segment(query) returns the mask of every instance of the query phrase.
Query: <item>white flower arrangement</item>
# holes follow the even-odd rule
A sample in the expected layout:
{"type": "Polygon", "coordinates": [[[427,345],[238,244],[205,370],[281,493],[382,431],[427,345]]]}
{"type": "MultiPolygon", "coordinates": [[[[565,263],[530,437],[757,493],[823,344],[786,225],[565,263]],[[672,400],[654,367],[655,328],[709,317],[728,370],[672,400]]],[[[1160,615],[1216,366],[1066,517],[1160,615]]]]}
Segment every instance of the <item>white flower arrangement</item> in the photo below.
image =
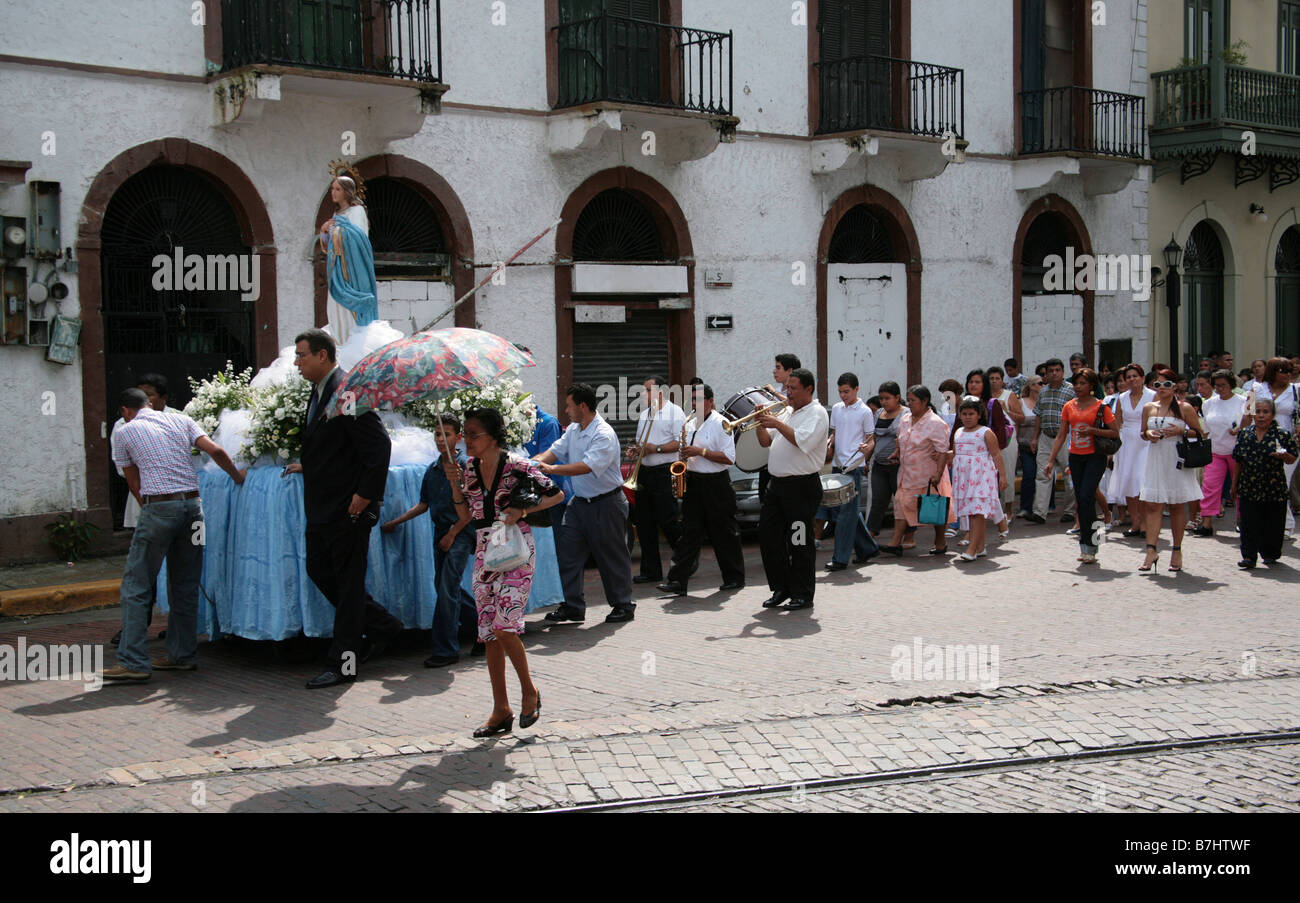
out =
{"type": "Polygon", "coordinates": [[[247,443],[242,450],[242,456],[251,461],[268,455],[274,463],[283,464],[299,458],[302,442],[302,423],[311,391],[311,384],[295,372],[282,382],[251,390],[250,408],[251,422],[247,443]]]}
{"type": "Polygon", "coordinates": [[[249,387],[253,372],[251,367],[238,374],[233,371],[233,362],[227,361],[225,368],[207,380],[198,381],[191,377],[189,381],[193,396],[184,409],[184,413],[192,418],[210,436],[216,431],[223,411],[240,409],[249,407],[253,390],[249,387]]]}
{"type": "Polygon", "coordinates": [[[522,382],[512,377],[495,380],[487,386],[461,390],[436,402],[431,399],[417,401],[403,407],[401,411],[426,430],[433,431],[437,424],[437,412],[451,413],[462,419],[465,413],[472,409],[486,407],[499,411],[504,419],[507,435],[507,448],[519,448],[531,440],[536,426],[536,409],[530,399],[531,393],[524,392],[522,382]]]}

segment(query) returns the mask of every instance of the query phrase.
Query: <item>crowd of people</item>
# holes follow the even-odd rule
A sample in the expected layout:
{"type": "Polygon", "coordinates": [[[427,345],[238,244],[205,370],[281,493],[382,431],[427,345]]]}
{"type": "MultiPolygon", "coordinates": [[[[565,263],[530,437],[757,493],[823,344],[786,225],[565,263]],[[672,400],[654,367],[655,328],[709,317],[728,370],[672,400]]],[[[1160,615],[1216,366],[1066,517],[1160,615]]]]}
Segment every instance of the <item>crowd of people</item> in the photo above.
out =
{"type": "MultiPolygon", "coordinates": [[[[732,475],[738,435],[750,430],[768,458],[759,473],[761,560],[770,595],[762,606],[797,611],[814,607],[816,555],[827,527],[835,532],[829,572],[915,549],[918,528],[934,530],[928,553],[971,563],[987,556],[990,532],[1007,541],[1014,517],[1042,525],[1054,507],[1077,536],[1080,565],[1097,564],[1102,534],[1113,527],[1147,544],[1139,572],[1158,568],[1165,515],[1170,525],[1168,571],[1180,571],[1185,532],[1211,537],[1227,503],[1235,503],[1243,569],[1276,564],[1295,525],[1290,503],[1296,464],[1297,360],[1256,361],[1240,385],[1225,354],[1188,379],[1161,364],[1096,371],[1081,354],[1046,361],[1026,374],[1015,359],[930,388],[885,381],[865,400],[856,374],[840,374],[830,412],[818,401],[815,377],[792,353],[775,356],[769,404],[728,423],[707,384],[694,380],[690,414],[669,399],[662,377],[645,378],[635,444],[623,450],[590,385],[571,385],[564,399],[567,428],[539,409],[535,434],[525,449],[509,449],[502,415],[489,407],[441,416],[435,432],[441,455],[427,468],[416,505],[379,525],[392,445],[376,414],[324,416],[343,375],[330,334],[310,328],[295,338],[297,367],[313,387],[303,418],[302,459],[284,469],[303,476],[307,574],[337,611],[327,665],[306,687],[330,687],[356,680],[358,666],[392,642],[404,626],[364,590],[370,529],[391,533],[426,512],[433,520],[437,595],[428,668],[459,661],[461,628],[474,626],[474,654],[486,654],[494,706],[475,737],[511,732],[516,718],[505,685],[508,660],[521,686],[520,727],[537,722],[542,704],[520,636],[536,561],[533,527],[552,528],[565,600],[544,617],[551,624],[585,620],[584,569],[594,559],[613,623],[635,620],[634,584],[653,583],[666,595],[686,595],[706,541],[717,557],[724,593],[744,589],[746,576],[732,475]],[[628,534],[629,493],[634,501],[640,572],[634,575],[628,534]],[[832,500],[823,472],[842,474],[832,500]],[[508,531],[517,545],[507,555],[498,546],[508,531]],[[461,588],[466,567],[472,569],[472,597],[461,588]],[[659,536],[671,547],[665,576],[659,536]]],[[[121,420],[112,435],[113,456],[140,508],[123,581],[118,665],[103,674],[110,681],[144,681],[157,669],[195,669],[201,548],[190,539],[202,517],[192,449],[204,451],[238,484],[246,474],[185,414],[166,408],[153,377],[120,394],[121,420]],[[145,634],[162,559],[168,560],[171,608],[165,657],[149,658],[145,634]]]]}

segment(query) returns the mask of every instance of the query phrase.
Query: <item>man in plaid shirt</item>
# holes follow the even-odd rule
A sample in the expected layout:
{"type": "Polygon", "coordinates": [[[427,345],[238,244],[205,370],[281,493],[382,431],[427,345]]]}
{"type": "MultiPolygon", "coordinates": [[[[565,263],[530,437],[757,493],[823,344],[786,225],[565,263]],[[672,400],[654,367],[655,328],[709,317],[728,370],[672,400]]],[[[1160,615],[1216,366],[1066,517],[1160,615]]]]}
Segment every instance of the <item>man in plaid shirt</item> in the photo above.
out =
{"type": "MultiPolygon", "coordinates": [[[[1061,425],[1061,413],[1063,406],[1075,396],[1073,386],[1064,381],[1064,364],[1060,359],[1052,358],[1045,363],[1044,381],[1035,409],[1038,418],[1040,434],[1038,439],[1035,493],[1033,511],[1026,519],[1037,524],[1045,523],[1057,467],[1063,475],[1068,465],[1068,444],[1062,446],[1050,476],[1044,473],[1050,460],[1053,444],[1061,425]]],[[[1065,481],[1064,493],[1067,501],[1061,523],[1073,522],[1075,501],[1069,479],[1065,481]]]]}
{"type": "Polygon", "coordinates": [[[113,456],[141,509],[131,543],[121,587],[122,632],[118,647],[118,665],[103,672],[106,680],[140,682],[149,680],[152,670],[196,670],[198,593],[204,547],[198,534],[203,520],[191,448],[205,452],[240,485],[246,473],[236,468],[227,453],[204,434],[199,426],[187,415],[153,410],[144,392],[135,387],[122,392],[119,402],[124,425],[114,433],[113,456]],[[170,618],[166,639],[167,657],[151,661],[147,649],[147,618],[153,603],[152,593],[164,556],[168,562],[170,618]]]}

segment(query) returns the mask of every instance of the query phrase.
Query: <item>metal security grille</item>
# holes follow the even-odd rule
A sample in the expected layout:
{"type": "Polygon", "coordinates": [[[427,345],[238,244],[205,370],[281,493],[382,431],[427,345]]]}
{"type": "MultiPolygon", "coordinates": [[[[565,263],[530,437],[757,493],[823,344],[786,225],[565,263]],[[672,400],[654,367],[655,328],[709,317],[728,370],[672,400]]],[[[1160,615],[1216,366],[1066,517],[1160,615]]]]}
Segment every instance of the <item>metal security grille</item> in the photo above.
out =
{"type": "Polygon", "coordinates": [[[599,324],[577,323],[574,327],[574,383],[590,383],[596,390],[602,403],[611,390],[601,391],[604,386],[612,387],[615,408],[607,411],[602,407],[601,413],[612,425],[625,446],[635,440],[636,419],[620,419],[618,415],[628,410],[631,390],[639,391],[640,384],[647,376],[660,375],[667,378],[669,374],[669,351],[666,313],[658,310],[628,310],[626,322],[621,324],[599,324]]]}
{"type": "Polygon", "coordinates": [[[903,262],[894,252],[892,240],[882,221],[865,205],[860,204],[851,209],[838,223],[829,245],[827,262],[833,264],[847,264],[903,262]]]}
{"type": "Polygon", "coordinates": [[[1187,350],[1184,357],[1184,369],[1190,369],[1204,355],[1223,350],[1225,338],[1224,307],[1224,253],[1218,237],[1208,221],[1201,221],[1191,231],[1185,248],[1183,285],[1187,311],[1187,350]]]}
{"type": "Polygon", "coordinates": [[[413,188],[393,178],[380,177],[366,181],[366,204],[371,230],[370,234],[375,260],[376,277],[381,278],[414,278],[433,279],[450,277],[449,257],[436,211],[430,203],[413,188]]]}
{"type": "Polygon", "coordinates": [[[582,211],[575,226],[573,244],[573,259],[587,261],[658,261],[664,259],[664,249],[658,226],[645,206],[630,193],[621,189],[608,189],[595,196],[582,211]]]}
{"type": "MultiPolygon", "coordinates": [[[[188,378],[206,378],[232,361],[237,371],[254,364],[253,299],[244,301],[239,290],[184,289],[184,270],[172,271],[172,289],[155,289],[154,257],[165,254],[174,263],[176,249],[182,249],[185,256],[245,258],[252,250],[245,244],[234,210],[215,185],[198,173],[174,166],[151,166],[125,182],[113,196],[103,217],[101,269],[108,427],[116,420],[117,396],[143,373],[158,373],[169,379],[169,405],[180,408],[189,400],[188,378]]],[[[112,504],[119,524],[126,496],[125,484],[110,463],[112,504]]]]}

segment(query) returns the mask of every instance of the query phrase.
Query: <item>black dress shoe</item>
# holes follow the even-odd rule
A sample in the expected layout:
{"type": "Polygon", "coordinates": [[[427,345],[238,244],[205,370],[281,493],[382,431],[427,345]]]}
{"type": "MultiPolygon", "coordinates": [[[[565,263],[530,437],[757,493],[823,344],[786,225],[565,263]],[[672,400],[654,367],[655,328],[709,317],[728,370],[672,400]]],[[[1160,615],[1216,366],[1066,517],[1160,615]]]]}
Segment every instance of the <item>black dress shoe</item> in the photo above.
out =
{"type": "Polygon", "coordinates": [[[481,657],[485,655],[485,650],[486,648],[484,643],[475,641],[470,652],[471,657],[481,657]]]}
{"type": "Polygon", "coordinates": [[[382,655],[401,633],[404,628],[399,626],[386,633],[378,634],[375,638],[366,637],[360,660],[362,664],[379,655],[382,655]]]}
{"type": "Polygon", "coordinates": [[[1256,566],[1256,562],[1254,561],[1243,559],[1238,562],[1237,566],[1242,569],[1254,569],[1256,566]]]}
{"type": "Polygon", "coordinates": [[[635,615],[633,606],[616,606],[611,613],[605,619],[605,623],[616,623],[634,620],[635,615]]]}
{"type": "Polygon", "coordinates": [[[328,669],[306,683],[306,688],[311,689],[325,688],[355,681],[355,675],[345,675],[334,669],[328,669]]]}
{"type": "Polygon", "coordinates": [[[545,620],[552,622],[562,622],[566,621],[581,622],[585,620],[585,612],[569,606],[562,604],[559,608],[545,615],[545,620]]]}
{"type": "Polygon", "coordinates": [[[1030,522],[1036,524],[1046,524],[1046,519],[1042,516],[1032,512],[1026,516],[1025,519],[1030,522]]]}
{"type": "Polygon", "coordinates": [[[847,569],[848,565],[846,564],[834,561],[830,561],[825,566],[826,571],[839,571],[847,569]]]}
{"type": "Polygon", "coordinates": [[[746,586],[744,582],[729,582],[724,584],[720,587],[720,591],[734,591],[742,589],[746,586]]]}
{"type": "Polygon", "coordinates": [[[813,608],[813,601],[808,599],[799,599],[791,599],[785,608],[790,611],[813,608]]]}
{"type": "Polygon", "coordinates": [[[879,549],[881,553],[888,554],[897,557],[901,557],[903,553],[903,546],[881,545],[880,544],[879,549]]]}
{"type": "Polygon", "coordinates": [[[679,583],[675,582],[666,582],[658,585],[656,588],[666,594],[675,595],[687,595],[686,587],[679,583]]]}
{"type": "Polygon", "coordinates": [[[425,668],[435,668],[447,666],[459,662],[459,656],[440,656],[432,655],[423,662],[425,668]]]}
{"type": "Polygon", "coordinates": [[[788,594],[779,591],[774,593],[770,598],[762,603],[764,608],[774,608],[780,606],[790,598],[788,594]]]}
{"type": "Polygon", "coordinates": [[[662,575],[651,576],[643,575],[637,575],[633,577],[633,583],[638,584],[650,583],[659,581],[663,579],[662,575]]]}

